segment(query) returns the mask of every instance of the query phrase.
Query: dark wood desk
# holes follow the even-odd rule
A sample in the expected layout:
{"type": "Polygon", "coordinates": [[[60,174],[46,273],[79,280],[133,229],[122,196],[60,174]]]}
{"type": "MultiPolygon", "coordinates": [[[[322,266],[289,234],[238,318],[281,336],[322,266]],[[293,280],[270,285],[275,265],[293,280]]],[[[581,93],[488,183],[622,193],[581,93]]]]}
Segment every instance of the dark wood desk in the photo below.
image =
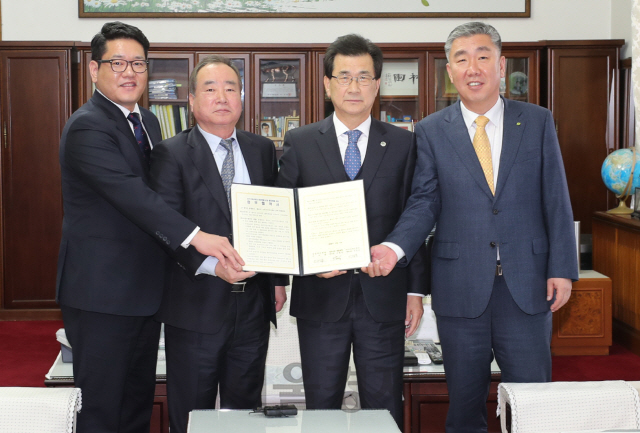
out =
{"type": "MultiPolygon", "coordinates": [[[[409,368],[405,368],[403,393],[404,397],[404,433],[444,433],[447,413],[449,406],[449,398],[444,371],[440,366],[439,371],[429,372],[412,372],[409,368]]],[[[490,393],[487,401],[488,419],[488,433],[501,433],[500,420],[495,416],[497,408],[497,388],[501,378],[500,372],[494,360],[492,369],[490,393]]]]}
{"type": "MultiPolygon", "coordinates": [[[[445,432],[445,424],[449,401],[443,366],[429,365],[421,368],[413,367],[406,367],[404,377],[404,433],[426,433],[445,432]]],[[[157,378],[150,433],[169,433],[169,422],[166,385],[166,369],[163,361],[159,361],[156,373],[157,378]]],[[[74,387],[72,364],[63,363],[58,358],[49,373],[52,377],[45,380],[45,386],[52,387],[74,387]]],[[[497,386],[500,381],[500,372],[494,361],[491,388],[487,406],[488,408],[489,433],[500,433],[500,422],[495,416],[497,404],[497,386]]]]}

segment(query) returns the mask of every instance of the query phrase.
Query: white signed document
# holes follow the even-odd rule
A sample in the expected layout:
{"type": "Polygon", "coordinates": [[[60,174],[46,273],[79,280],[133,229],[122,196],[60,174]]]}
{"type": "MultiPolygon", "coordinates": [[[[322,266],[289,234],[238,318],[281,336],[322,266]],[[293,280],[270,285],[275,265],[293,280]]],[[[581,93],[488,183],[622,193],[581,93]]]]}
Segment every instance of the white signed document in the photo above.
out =
{"type": "Polygon", "coordinates": [[[233,237],[234,247],[246,263],[242,270],[295,275],[307,275],[339,270],[353,269],[369,265],[370,255],[363,182],[359,180],[320,186],[293,189],[237,184],[233,184],[231,190],[233,237]]]}

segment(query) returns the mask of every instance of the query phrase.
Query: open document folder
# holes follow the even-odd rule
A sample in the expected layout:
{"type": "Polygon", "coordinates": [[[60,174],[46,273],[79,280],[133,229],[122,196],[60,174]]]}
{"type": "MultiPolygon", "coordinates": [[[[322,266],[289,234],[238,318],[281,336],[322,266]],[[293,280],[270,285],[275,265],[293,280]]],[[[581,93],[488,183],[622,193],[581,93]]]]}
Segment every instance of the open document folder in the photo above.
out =
{"type": "Polygon", "coordinates": [[[295,275],[307,275],[339,270],[354,269],[369,265],[370,254],[363,180],[358,180],[318,186],[292,189],[239,184],[233,184],[231,190],[233,245],[245,262],[243,270],[261,272],[295,275]]]}

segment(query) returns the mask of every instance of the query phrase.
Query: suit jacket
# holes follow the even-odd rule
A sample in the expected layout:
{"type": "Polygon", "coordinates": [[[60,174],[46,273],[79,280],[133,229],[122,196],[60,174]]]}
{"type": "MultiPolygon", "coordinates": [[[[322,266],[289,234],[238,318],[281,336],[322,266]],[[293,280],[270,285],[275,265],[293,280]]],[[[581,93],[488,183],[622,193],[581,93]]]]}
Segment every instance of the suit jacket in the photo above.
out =
{"type": "MultiPolygon", "coordinates": [[[[60,145],[60,157],[64,213],[62,236],[59,255],[57,283],[57,301],[61,304],[90,311],[120,315],[149,316],[156,312],[160,304],[167,256],[160,245],[170,249],[177,249],[196,226],[166,204],[148,185],[148,166],[136,141],[129,123],[119,108],[96,91],[91,99],[72,115],[64,128],[60,145]]],[[[152,143],[160,142],[160,127],[155,115],[141,107],[142,120],[152,143]]]]}
{"type": "MultiPolygon", "coordinates": [[[[364,181],[365,196],[370,245],[379,244],[391,232],[402,212],[410,192],[411,181],[415,167],[416,149],[412,141],[412,134],[406,130],[372,119],[365,159],[357,178],[364,181]]],[[[332,115],[322,121],[286,132],[284,143],[284,153],[280,160],[280,169],[276,185],[284,187],[306,187],[348,181],[340,153],[332,115]]],[[[372,278],[362,272],[356,275],[360,280],[366,304],[373,318],[380,322],[404,320],[406,313],[406,296],[408,292],[426,294],[426,273],[425,269],[426,253],[423,236],[420,248],[408,268],[397,268],[384,278],[372,278]]],[[[349,298],[351,273],[328,279],[322,279],[315,276],[294,277],[291,296],[291,314],[296,317],[318,321],[337,321],[344,313],[349,298]]]]}
{"type": "Polygon", "coordinates": [[[409,259],[418,246],[416,240],[430,231],[437,220],[437,225],[432,254],[432,279],[433,309],[438,315],[471,318],[479,316],[488,304],[494,282],[498,246],[505,280],[515,301],[524,312],[534,314],[549,310],[550,302],[546,301],[546,279],[554,277],[578,279],[576,247],[571,207],[562,159],[550,111],[536,105],[504,99],[503,140],[495,197],[490,191],[463,120],[459,103],[431,115],[416,125],[418,160],[412,193],[405,212],[393,233],[386,240],[400,245],[409,259]]]}
{"type": "MultiPolygon", "coordinates": [[[[194,127],[164,141],[153,149],[151,169],[152,186],[171,207],[199,225],[207,233],[231,237],[232,231],[230,209],[220,174],[210,147],[198,128],[194,127]]],[[[208,274],[194,280],[193,276],[206,257],[191,247],[171,253],[176,260],[169,265],[167,279],[161,307],[156,317],[163,322],[180,328],[203,333],[216,333],[221,327],[231,300],[231,285],[222,279],[208,274]]],[[[277,174],[277,167],[274,144],[269,140],[254,134],[237,130],[236,135],[253,185],[273,185],[277,174]]],[[[276,324],[274,285],[269,274],[259,274],[247,280],[246,290],[262,290],[266,315],[276,324]]]]}

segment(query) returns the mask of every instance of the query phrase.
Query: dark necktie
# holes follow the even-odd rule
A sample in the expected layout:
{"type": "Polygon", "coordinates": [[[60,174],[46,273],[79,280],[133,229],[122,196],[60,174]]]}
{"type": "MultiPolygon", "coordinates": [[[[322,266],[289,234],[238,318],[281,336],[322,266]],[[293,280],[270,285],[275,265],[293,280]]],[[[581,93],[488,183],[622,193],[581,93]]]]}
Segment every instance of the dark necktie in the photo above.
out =
{"type": "Polygon", "coordinates": [[[131,112],[126,118],[133,124],[134,128],[134,134],[137,142],[140,148],[147,163],[149,163],[150,159],[151,146],[138,115],[138,113],[131,112]]]}
{"type": "Polygon", "coordinates": [[[354,130],[350,131],[347,131],[348,139],[348,145],[345,154],[345,158],[344,162],[345,170],[350,179],[353,180],[357,175],[360,169],[361,165],[361,156],[360,151],[357,145],[359,137],[361,136],[362,132],[358,130],[354,130]]]}
{"type": "Polygon", "coordinates": [[[223,184],[227,197],[229,206],[231,206],[230,193],[231,183],[232,185],[235,173],[234,166],[234,158],[233,154],[232,145],[234,138],[233,137],[228,139],[221,139],[220,144],[227,152],[227,153],[223,161],[221,172],[221,176],[223,184]]]}

